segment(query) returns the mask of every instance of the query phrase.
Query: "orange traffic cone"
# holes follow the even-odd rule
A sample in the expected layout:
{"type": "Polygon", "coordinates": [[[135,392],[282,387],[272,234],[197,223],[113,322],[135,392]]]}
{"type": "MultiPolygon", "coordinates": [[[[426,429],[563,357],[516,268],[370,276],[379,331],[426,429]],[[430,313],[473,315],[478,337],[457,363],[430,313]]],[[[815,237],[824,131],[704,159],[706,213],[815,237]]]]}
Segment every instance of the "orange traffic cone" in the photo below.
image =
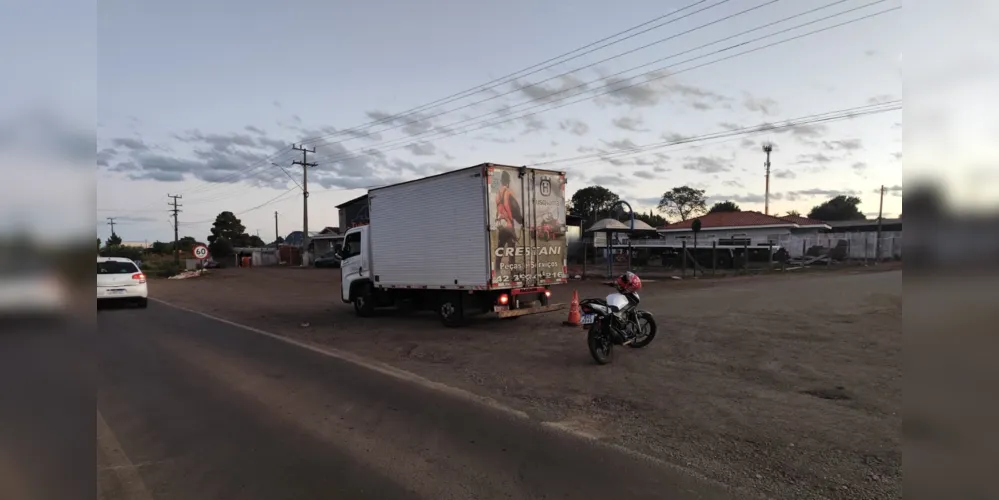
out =
{"type": "Polygon", "coordinates": [[[576,327],[580,326],[581,315],[578,295],[578,291],[574,290],[567,321],[563,322],[563,325],[576,327]]]}

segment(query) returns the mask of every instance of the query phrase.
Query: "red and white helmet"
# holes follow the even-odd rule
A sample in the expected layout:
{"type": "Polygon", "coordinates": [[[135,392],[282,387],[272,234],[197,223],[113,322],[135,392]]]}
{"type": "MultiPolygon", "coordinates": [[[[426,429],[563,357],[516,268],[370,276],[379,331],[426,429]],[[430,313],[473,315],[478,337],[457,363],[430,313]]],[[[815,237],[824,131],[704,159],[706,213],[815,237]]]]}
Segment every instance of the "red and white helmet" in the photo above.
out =
{"type": "Polygon", "coordinates": [[[628,271],[617,278],[615,282],[616,287],[623,293],[634,293],[638,291],[642,288],[642,283],[638,275],[632,272],[628,271]]]}

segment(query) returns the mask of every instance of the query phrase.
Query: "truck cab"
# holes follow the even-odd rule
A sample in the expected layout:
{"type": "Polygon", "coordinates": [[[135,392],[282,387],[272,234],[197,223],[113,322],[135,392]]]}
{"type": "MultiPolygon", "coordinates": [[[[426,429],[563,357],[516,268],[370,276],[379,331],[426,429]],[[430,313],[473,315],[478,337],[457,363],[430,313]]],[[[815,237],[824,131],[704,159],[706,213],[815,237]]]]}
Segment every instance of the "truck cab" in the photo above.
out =
{"type": "MultiPolygon", "coordinates": [[[[371,271],[368,232],[370,226],[362,226],[349,229],[345,235],[340,253],[341,263],[341,300],[346,303],[353,302],[363,288],[370,287],[371,283],[370,272],[371,271]]],[[[364,307],[365,303],[360,305],[364,307]]]]}

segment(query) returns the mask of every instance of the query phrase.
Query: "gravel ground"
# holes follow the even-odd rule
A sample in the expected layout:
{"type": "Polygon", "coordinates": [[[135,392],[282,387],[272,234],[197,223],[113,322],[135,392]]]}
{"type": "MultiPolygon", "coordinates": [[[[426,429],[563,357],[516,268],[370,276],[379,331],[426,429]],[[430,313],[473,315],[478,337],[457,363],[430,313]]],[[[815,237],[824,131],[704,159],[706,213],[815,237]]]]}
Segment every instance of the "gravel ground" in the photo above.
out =
{"type": "MultiPolygon", "coordinates": [[[[560,326],[564,313],[531,316],[512,321],[479,320],[462,329],[444,329],[430,313],[406,315],[388,311],[375,318],[356,319],[350,306],[339,301],[339,270],[267,268],[220,270],[198,279],[156,281],[151,284],[151,296],[288,336],[324,344],[380,361],[499,400],[544,421],[556,423],[656,456],[730,485],[777,498],[901,498],[902,274],[896,265],[875,268],[708,280],[647,282],[643,290],[643,307],[656,314],[661,333],[645,350],[617,349],[614,364],[599,367],[588,357],[584,330],[560,326]]],[[[575,288],[581,297],[605,295],[610,290],[594,282],[574,282],[557,290],[554,298],[566,302],[575,288]]]]}

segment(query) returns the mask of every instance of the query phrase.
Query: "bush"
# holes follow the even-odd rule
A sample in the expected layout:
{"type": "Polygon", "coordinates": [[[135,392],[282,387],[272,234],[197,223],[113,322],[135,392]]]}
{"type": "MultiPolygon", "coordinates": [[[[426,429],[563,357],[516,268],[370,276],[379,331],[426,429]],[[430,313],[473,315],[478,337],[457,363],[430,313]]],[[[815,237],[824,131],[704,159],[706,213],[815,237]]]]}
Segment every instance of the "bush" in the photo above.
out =
{"type": "Polygon", "coordinates": [[[105,246],[100,250],[99,255],[105,257],[113,257],[126,258],[135,261],[142,260],[142,250],[138,248],[134,247],[119,245],[112,245],[110,246],[105,246]]]}
{"type": "Polygon", "coordinates": [[[156,277],[167,278],[177,275],[184,270],[183,266],[170,261],[168,262],[162,262],[149,266],[148,270],[146,270],[146,273],[156,277]]]}

